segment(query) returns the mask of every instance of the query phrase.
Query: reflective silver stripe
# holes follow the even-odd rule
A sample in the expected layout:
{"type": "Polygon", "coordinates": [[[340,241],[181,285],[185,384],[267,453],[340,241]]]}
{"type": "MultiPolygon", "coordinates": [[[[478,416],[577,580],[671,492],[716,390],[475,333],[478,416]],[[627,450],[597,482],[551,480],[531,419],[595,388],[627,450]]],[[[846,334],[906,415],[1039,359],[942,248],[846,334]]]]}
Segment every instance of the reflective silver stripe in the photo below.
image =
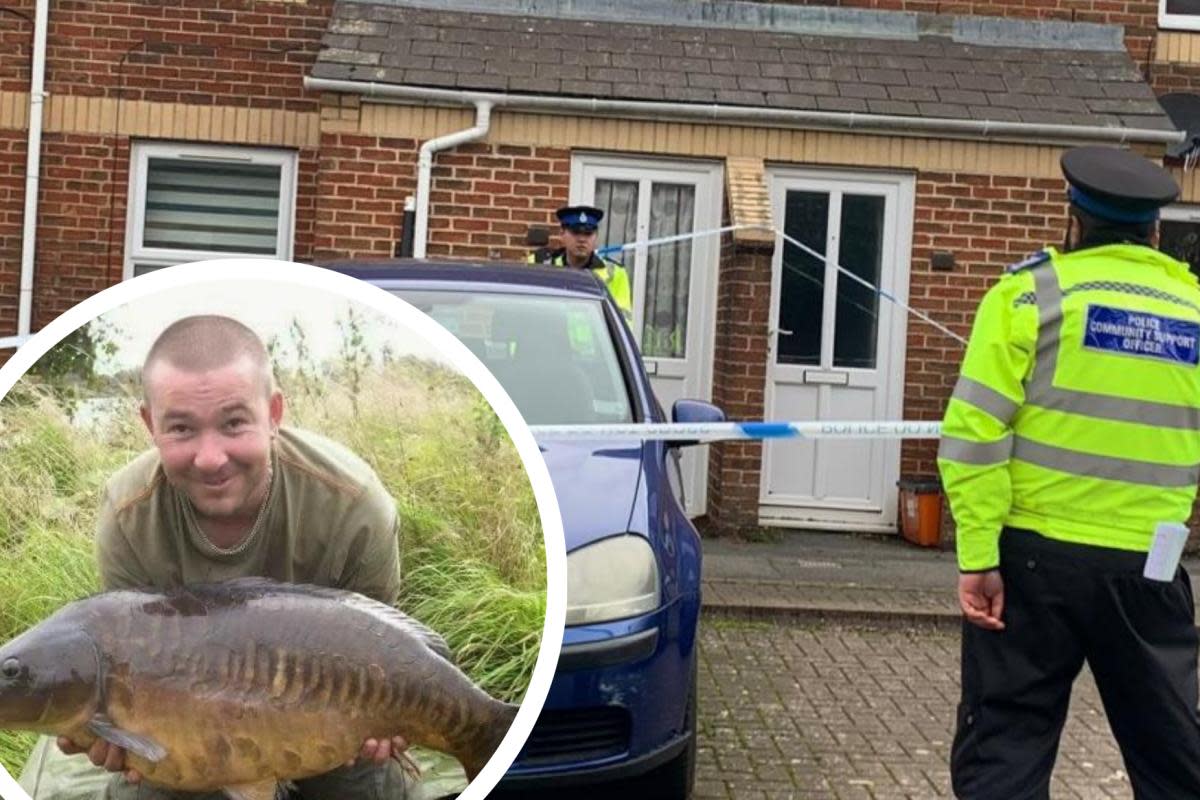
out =
{"type": "Polygon", "coordinates": [[[1007,424],[1015,414],[1019,407],[1017,403],[988,386],[965,376],[960,375],[953,393],[952,397],[970,404],[984,411],[1002,423],[1007,424]]]}
{"type": "Polygon", "coordinates": [[[1191,430],[1200,430],[1200,408],[1172,405],[1057,388],[1051,388],[1040,393],[1037,402],[1029,402],[1028,405],[1101,419],[1142,424],[1164,428],[1191,430]]]}
{"type": "Polygon", "coordinates": [[[1035,285],[1038,314],[1038,334],[1034,370],[1027,388],[1027,402],[1038,403],[1042,394],[1051,389],[1056,367],[1062,317],[1062,292],[1051,260],[1031,270],[1035,285]]]}
{"type": "MultiPolygon", "coordinates": [[[[1053,387],[1053,380],[1056,367],[1062,317],[1062,292],[1052,262],[1047,262],[1031,270],[1035,283],[1039,322],[1036,356],[1033,374],[1027,386],[1026,405],[1102,419],[1176,429],[1200,430],[1200,409],[1053,387]]],[[[1108,290],[1120,290],[1109,285],[1108,290]]]]}
{"type": "Polygon", "coordinates": [[[964,439],[943,435],[939,443],[938,457],[963,463],[985,466],[1005,463],[1009,459],[1012,448],[1012,435],[1007,435],[1001,440],[985,443],[969,441],[964,439]]]}
{"type": "Polygon", "coordinates": [[[1189,466],[1164,465],[1113,457],[1089,454],[1040,443],[1019,436],[1014,439],[1012,458],[1073,475],[1162,487],[1194,487],[1200,479],[1200,464],[1189,466]]]}

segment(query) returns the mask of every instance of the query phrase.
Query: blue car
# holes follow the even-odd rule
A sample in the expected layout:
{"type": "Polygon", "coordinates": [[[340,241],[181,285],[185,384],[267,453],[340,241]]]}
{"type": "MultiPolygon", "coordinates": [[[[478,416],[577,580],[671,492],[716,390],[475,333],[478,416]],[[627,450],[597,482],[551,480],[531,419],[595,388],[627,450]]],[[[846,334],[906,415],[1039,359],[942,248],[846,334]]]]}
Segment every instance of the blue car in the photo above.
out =
{"type": "MultiPolygon", "coordinates": [[[[568,558],[568,609],[560,661],[544,708],[529,741],[499,787],[522,793],[542,788],[601,786],[617,779],[641,796],[682,800],[691,794],[695,763],[697,629],[700,611],[701,548],[698,534],[682,508],[678,444],[621,441],[557,442],[540,442],[562,512],[568,558]]],[[[529,424],[664,422],[664,414],[653,393],[632,334],[603,286],[590,273],[559,268],[407,262],[343,263],[332,266],[401,296],[449,329],[483,361],[506,389],[529,424]]],[[[724,413],[709,403],[681,400],[671,410],[674,422],[721,422],[724,413]]]]}

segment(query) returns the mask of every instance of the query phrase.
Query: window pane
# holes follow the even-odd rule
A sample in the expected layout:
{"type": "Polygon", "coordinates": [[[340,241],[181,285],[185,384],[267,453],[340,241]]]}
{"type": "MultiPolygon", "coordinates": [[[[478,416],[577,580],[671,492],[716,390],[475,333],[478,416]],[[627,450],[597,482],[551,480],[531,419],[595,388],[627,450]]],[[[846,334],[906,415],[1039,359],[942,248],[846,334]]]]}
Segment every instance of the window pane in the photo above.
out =
{"type": "MultiPolygon", "coordinates": [[[[834,350],[834,367],[874,368],[876,364],[878,313],[878,294],[842,273],[838,279],[834,350]]],[[[879,196],[847,195],[843,195],[839,255],[840,266],[876,286],[880,281],[885,199],[879,196]]]]}
{"type": "MultiPolygon", "coordinates": [[[[777,361],[782,364],[820,364],[825,266],[824,262],[785,240],[780,295],[777,361]]],[[[820,192],[788,191],[785,203],[784,232],[822,256],[826,253],[829,206],[829,194],[820,192]]]]}
{"type": "Polygon", "coordinates": [[[1166,0],[1166,13],[1171,14],[1200,14],[1200,0],[1166,0]]]}
{"type": "Polygon", "coordinates": [[[506,390],[529,424],[574,424],[632,422],[632,408],[620,363],[599,301],[489,293],[415,290],[396,293],[444,326],[477,355],[506,390]]]}
{"type": "MultiPolygon", "coordinates": [[[[692,244],[691,239],[650,247],[648,253],[642,340],[641,345],[643,354],[650,357],[681,358],[686,357],[687,320],[692,244]]],[[[653,184],[651,192],[650,230],[649,236],[651,240],[693,232],[695,185],[653,184]]]]}
{"type": "Polygon", "coordinates": [[[144,224],[142,234],[142,247],[270,255],[277,254],[282,167],[274,165],[215,163],[197,160],[150,158],[148,164],[144,224]]]}
{"type": "Polygon", "coordinates": [[[1160,248],[1163,252],[1189,264],[1193,273],[1200,277],[1200,223],[1188,221],[1177,221],[1164,219],[1160,223],[1160,248]]]}

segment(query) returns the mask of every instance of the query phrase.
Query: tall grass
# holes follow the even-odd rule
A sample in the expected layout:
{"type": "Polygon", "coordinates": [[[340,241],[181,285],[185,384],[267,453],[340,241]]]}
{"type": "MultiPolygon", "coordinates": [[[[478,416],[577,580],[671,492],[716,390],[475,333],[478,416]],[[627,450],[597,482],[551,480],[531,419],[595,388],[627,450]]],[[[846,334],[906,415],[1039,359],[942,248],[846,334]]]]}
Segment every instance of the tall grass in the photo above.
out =
{"type": "MultiPolygon", "coordinates": [[[[348,446],[371,464],[396,500],[401,517],[402,608],[445,636],[463,669],[493,695],[518,702],[526,690],[537,655],[545,608],[545,554],[534,500],[524,469],[501,424],[473,386],[458,374],[435,364],[411,359],[388,359],[383,364],[355,362],[284,370],[277,375],[288,402],[284,422],[319,432],[348,446]]],[[[49,392],[24,382],[0,404],[0,636],[2,642],[40,621],[65,602],[97,591],[93,552],[95,514],[103,481],[151,443],[136,416],[137,400],[133,392],[111,400],[113,407],[94,425],[83,425],[49,392]]],[[[5,731],[0,734],[0,761],[14,774],[25,760],[33,738],[5,731]]]]}

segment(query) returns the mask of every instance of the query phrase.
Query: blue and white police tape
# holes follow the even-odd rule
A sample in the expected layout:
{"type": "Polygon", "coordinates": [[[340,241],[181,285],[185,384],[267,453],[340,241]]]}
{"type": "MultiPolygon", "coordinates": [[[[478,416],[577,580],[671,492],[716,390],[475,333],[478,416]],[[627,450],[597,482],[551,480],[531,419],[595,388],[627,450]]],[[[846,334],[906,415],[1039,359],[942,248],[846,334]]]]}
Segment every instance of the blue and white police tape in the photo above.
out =
{"type": "Polygon", "coordinates": [[[799,422],[647,423],[552,425],[531,425],[530,429],[536,439],[544,441],[559,440],[646,440],[711,442],[733,440],[756,440],[793,438],[816,439],[936,439],[940,437],[941,422],[921,421],[806,421],[799,422]]]}

